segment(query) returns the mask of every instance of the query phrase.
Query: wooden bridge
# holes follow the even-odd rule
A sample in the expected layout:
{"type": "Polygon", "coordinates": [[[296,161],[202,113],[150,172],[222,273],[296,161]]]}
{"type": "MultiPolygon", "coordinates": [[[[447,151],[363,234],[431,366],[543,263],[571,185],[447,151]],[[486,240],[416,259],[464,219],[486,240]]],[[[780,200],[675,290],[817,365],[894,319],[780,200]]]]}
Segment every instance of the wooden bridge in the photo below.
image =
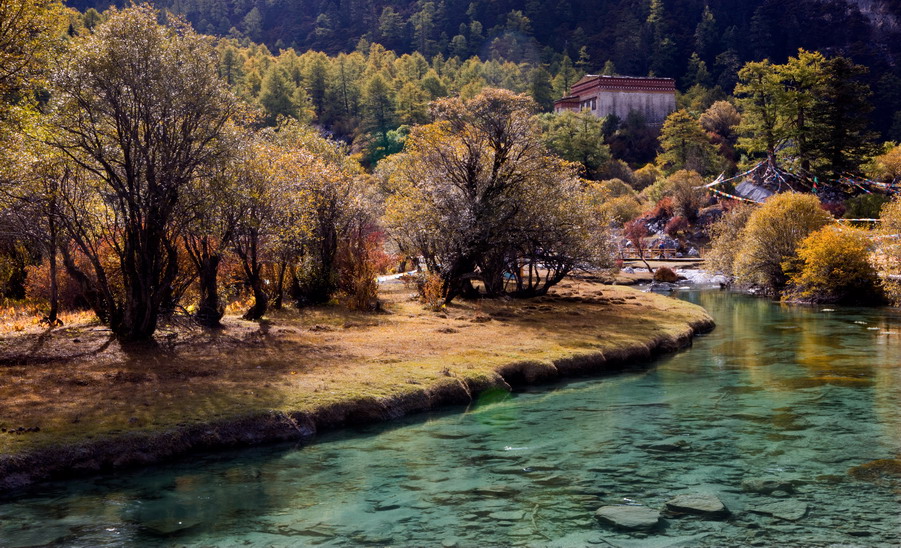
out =
{"type": "MultiPolygon", "coordinates": [[[[694,257],[677,257],[678,250],[674,247],[665,247],[663,248],[655,247],[642,248],[643,258],[647,260],[700,260],[702,257],[702,251],[698,249],[698,255],[694,257]]],[[[620,258],[624,260],[641,260],[642,258],[637,249],[630,247],[625,247],[620,249],[620,258]]]]}

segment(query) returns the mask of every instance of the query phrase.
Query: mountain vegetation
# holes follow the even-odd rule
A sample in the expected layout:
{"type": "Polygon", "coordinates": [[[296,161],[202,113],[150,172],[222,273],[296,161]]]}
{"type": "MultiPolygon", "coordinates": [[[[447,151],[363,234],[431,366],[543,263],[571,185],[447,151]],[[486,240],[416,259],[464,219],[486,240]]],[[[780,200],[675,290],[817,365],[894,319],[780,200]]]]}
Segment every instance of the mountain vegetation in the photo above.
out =
{"type": "MultiPolygon", "coordinates": [[[[161,0],[157,6],[185,16],[199,32],[265,45],[272,53],[291,48],[299,52],[314,50],[331,56],[366,50],[374,42],[400,55],[417,52],[430,62],[437,56],[445,60],[456,57],[460,63],[472,57],[528,65],[556,76],[573,68],[580,72],[662,76],[676,78],[683,92],[696,84],[730,93],[736,84],[738,71],[749,61],[784,62],[801,48],[830,56],[842,55],[867,68],[866,82],[875,90],[875,129],[887,138],[901,139],[901,119],[893,117],[901,108],[901,6],[897,0],[858,1],[850,0],[564,0],[560,1],[414,0],[387,2],[376,0],[161,0]]],[[[102,10],[114,3],[108,0],[69,0],[69,5],[81,11],[102,10]]],[[[546,108],[546,100],[535,96],[538,103],[546,108]]]]}
{"type": "MultiPolygon", "coordinates": [[[[343,20],[323,5],[315,24],[341,31],[342,41],[322,30],[312,45],[292,7],[284,5],[279,30],[269,24],[272,6],[227,4],[227,21],[210,22],[217,11],[210,4],[173,3],[169,12],[147,4],[78,12],[52,0],[12,0],[0,9],[0,53],[8,70],[0,75],[0,289],[6,298],[47,303],[46,324],[57,326],[60,307],[89,309],[122,341],[150,340],[162,321],[185,315],[207,328],[219,326],[228,306],[254,321],[289,302],[301,307],[340,300],[353,309],[378,310],[376,275],[390,264],[425,263],[428,276],[418,282],[423,299],[433,309],[460,297],[541,296],[575,270],[612,267],[617,230],[641,256],[650,238],[661,251],[672,243],[687,252],[725,208],[703,190],[706,178],[769,161],[824,179],[866,172],[877,186],[897,182],[897,144],[879,141],[879,127],[867,117],[893,104],[878,88],[893,66],[877,64],[874,47],[891,62],[894,49],[878,41],[893,35],[892,21],[839,2],[817,5],[816,17],[840,17],[872,39],[864,44],[834,35],[818,49],[752,51],[726,38],[741,26],[730,18],[749,7],[653,1],[643,5],[609,4],[611,20],[642,13],[631,27],[594,26],[568,31],[568,17],[584,13],[576,1],[547,13],[537,0],[523,8],[475,2],[456,12],[449,5],[421,2],[412,7],[342,6],[380,12],[378,29],[358,27],[366,16],[343,20]],[[598,118],[586,113],[550,114],[553,102],[588,72],[671,75],[679,80],[678,108],[657,128],[638,113],[598,118]],[[469,19],[447,45],[440,39],[449,12],[469,19]],[[613,38],[631,44],[632,58],[605,46],[613,38]],[[290,27],[294,41],[263,45],[290,27]],[[221,27],[243,12],[239,26],[221,27]],[[683,22],[696,30],[682,37],[683,22]],[[530,22],[545,14],[540,30],[530,22]],[[723,55],[736,62],[727,71],[723,55]],[[469,40],[478,31],[481,47],[469,40]]],[[[784,266],[804,237],[849,210],[875,217],[884,201],[855,197],[803,196],[804,214],[770,205],[713,234],[743,240],[738,252],[720,253],[726,270],[778,292],[787,286],[793,272],[784,266]],[[785,236],[780,229],[805,218],[814,220],[785,236]]],[[[769,28],[768,12],[760,6],[749,12],[755,30],[769,28]]],[[[804,2],[782,11],[803,14],[804,2]]]]}

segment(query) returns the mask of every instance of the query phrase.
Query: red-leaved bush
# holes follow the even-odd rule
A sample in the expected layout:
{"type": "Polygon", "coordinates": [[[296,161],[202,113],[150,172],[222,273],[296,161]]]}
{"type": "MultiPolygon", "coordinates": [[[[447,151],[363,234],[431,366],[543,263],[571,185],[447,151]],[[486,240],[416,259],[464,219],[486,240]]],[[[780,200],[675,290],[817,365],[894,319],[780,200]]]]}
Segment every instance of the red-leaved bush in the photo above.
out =
{"type": "Polygon", "coordinates": [[[655,219],[662,218],[668,218],[672,216],[674,212],[674,202],[672,197],[667,196],[658,201],[658,202],[654,208],[646,214],[647,217],[655,219]]]}
{"type": "Polygon", "coordinates": [[[384,252],[384,238],[382,233],[367,226],[363,226],[351,231],[347,240],[342,242],[338,254],[339,291],[341,292],[348,307],[354,310],[375,310],[379,308],[377,276],[386,271],[389,265],[396,263],[398,259],[384,252]]]}
{"type": "Polygon", "coordinates": [[[685,232],[690,228],[690,225],[687,218],[683,216],[676,216],[669,220],[664,229],[667,235],[672,236],[676,236],[685,232]]]}
{"type": "MultiPolygon", "coordinates": [[[[25,286],[26,296],[29,300],[40,301],[46,303],[50,301],[50,267],[49,260],[45,259],[39,264],[26,267],[27,276],[25,286]]],[[[61,260],[58,260],[57,282],[59,307],[63,310],[72,310],[85,307],[82,297],[81,287],[66,273],[61,260]]]]}

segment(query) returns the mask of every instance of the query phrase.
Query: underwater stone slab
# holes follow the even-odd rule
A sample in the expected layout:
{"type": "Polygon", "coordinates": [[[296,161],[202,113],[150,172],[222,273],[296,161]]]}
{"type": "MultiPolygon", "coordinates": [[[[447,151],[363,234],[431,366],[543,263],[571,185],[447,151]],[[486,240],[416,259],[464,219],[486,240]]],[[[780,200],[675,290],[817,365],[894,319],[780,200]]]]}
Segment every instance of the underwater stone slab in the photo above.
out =
{"type": "Polygon", "coordinates": [[[770,477],[754,477],[744,479],[741,484],[742,490],[760,494],[770,494],[778,490],[788,493],[794,492],[794,488],[791,482],[780,478],[770,477]]]}
{"type": "Polygon", "coordinates": [[[750,511],[789,521],[798,521],[806,515],[808,510],[808,506],[806,502],[791,500],[787,500],[751,507],[750,511]]]}
{"type": "Polygon", "coordinates": [[[499,511],[497,512],[493,512],[488,515],[488,517],[494,520],[501,521],[519,521],[523,520],[525,516],[525,512],[519,511],[499,511]]]}
{"type": "Polygon", "coordinates": [[[678,438],[676,439],[672,439],[664,440],[659,442],[641,446],[639,446],[650,451],[667,452],[672,452],[686,449],[690,449],[690,443],[684,439],[678,438]]]}
{"type": "Polygon", "coordinates": [[[201,519],[192,519],[184,518],[182,519],[162,519],[142,522],[142,526],[156,534],[166,536],[171,535],[193,528],[201,523],[201,519]]]}
{"type": "Polygon", "coordinates": [[[700,534],[673,536],[660,536],[638,539],[616,539],[615,545],[610,542],[603,539],[597,544],[602,544],[607,547],[613,545],[622,548],[693,548],[699,546],[702,540],[709,536],[709,533],[698,533],[700,534]]]}
{"type": "Polygon", "coordinates": [[[5,539],[3,546],[7,546],[11,548],[29,548],[34,546],[55,545],[64,541],[67,536],[71,535],[72,531],[68,527],[50,526],[40,526],[32,529],[11,531],[16,533],[16,537],[14,541],[9,544],[5,544],[5,539]]]}
{"type": "Polygon", "coordinates": [[[727,516],[730,512],[718,497],[712,494],[706,493],[690,493],[678,495],[666,502],[666,509],[672,512],[679,513],[692,514],[710,518],[718,518],[727,516]]]}
{"type": "Polygon", "coordinates": [[[598,509],[595,514],[596,518],[603,523],[609,524],[620,528],[634,530],[650,530],[657,526],[661,517],[659,512],[650,508],[643,506],[621,505],[616,505],[612,506],[604,506],[598,509]]]}

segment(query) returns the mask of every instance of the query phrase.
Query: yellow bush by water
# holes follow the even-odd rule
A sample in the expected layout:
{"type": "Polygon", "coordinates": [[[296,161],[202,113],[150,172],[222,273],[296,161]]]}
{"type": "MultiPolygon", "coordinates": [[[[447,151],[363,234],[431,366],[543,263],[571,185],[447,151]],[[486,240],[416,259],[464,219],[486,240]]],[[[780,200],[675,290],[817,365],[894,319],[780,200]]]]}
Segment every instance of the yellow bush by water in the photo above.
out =
{"type": "Polygon", "coordinates": [[[790,290],[787,297],[820,302],[871,302],[881,300],[880,282],[875,269],[871,262],[872,241],[866,231],[850,227],[830,225],[814,232],[799,243],[796,261],[786,261],[782,266],[790,276],[790,290]]]}

